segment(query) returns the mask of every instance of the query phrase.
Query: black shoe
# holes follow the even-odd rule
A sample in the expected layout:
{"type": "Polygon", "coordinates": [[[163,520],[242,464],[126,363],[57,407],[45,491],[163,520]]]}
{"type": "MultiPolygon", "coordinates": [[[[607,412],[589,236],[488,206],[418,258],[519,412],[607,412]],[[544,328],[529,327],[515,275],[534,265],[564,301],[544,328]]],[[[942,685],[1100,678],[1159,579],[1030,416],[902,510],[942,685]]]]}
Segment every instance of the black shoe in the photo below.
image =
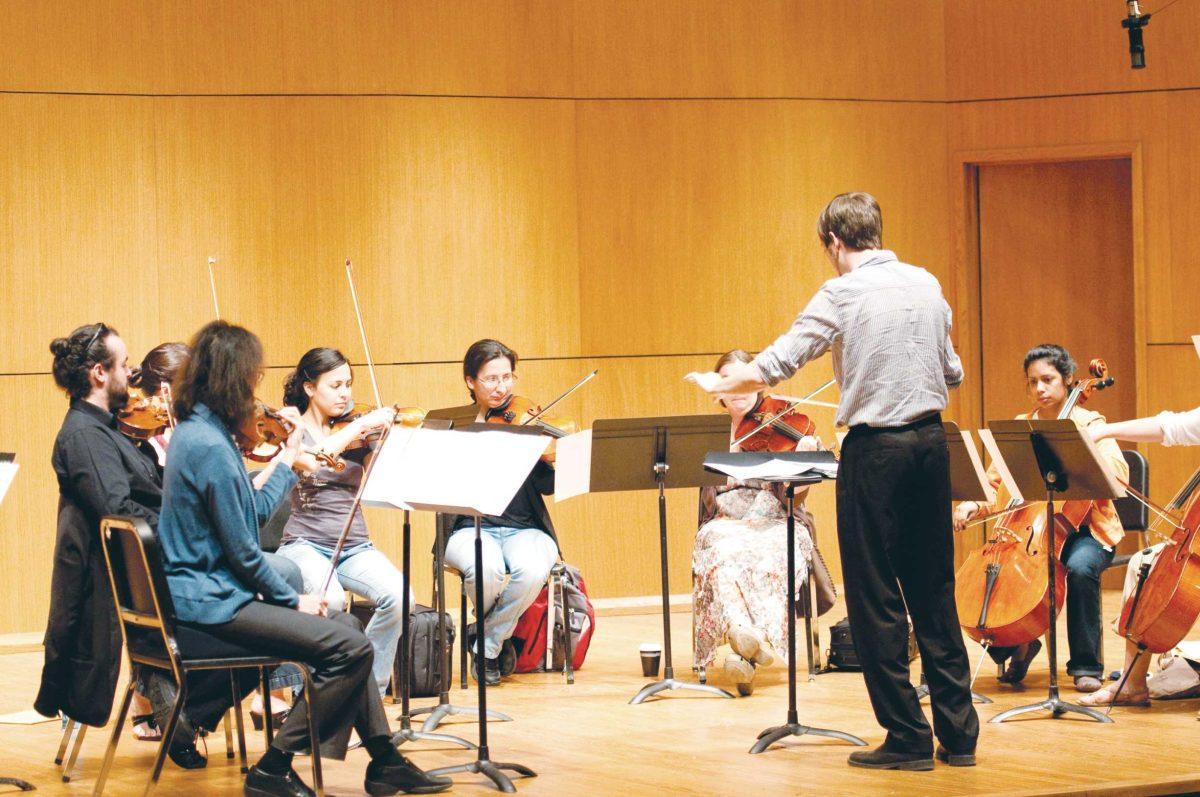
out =
{"type": "Polygon", "coordinates": [[[400,762],[385,764],[372,760],[368,765],[363,786],[369,795],[391,795],[401,792],[417,794],[426,794],[439,792],[449,789],[453,782],[449,778],[429,775],[414,765],[406,757],[398,756],[400,762]]]}
{"type": "Polygon", "coordinates": [[[168,756],[178,767],[191,770],[205,768],[207,764],[207,760],[197,749],[194,742],[173,742],[168,749],[168,756]]]}
{"type": "Polygon", "coordinates": [[[1005,672],[998,680],[1003,683],[1015,685],[1021,683],[1026,676],[1032,662],[1042,648],[1042,644],[1040,640],[1035,639],[1027,645],[1024,655],[1012,657],[1005,672]]]}
{"type": "Polygon", "coordinates": [[[949,753],[945,747],[939,744],[936,749],[935,756],[937,760],[948,764],[953,767],[967,767],[976,765],[976,760],[974,752],[953,754],[949,753]]]}
{"type": "Polygon", "coordinates": [[[928,753],[900,752],[889,750],[885,744],[873,750],[856,752],[849,754],[848,762],[851,766],[874,769],[890,769],[916,771],[928,771],[934,769],[934,760],[928,753]]]}
{"type": "Polygon", "coordinates": [[[499,667],[501,676],[506,677],[511,676],[515,671],[517,660],[517,655],[513,641],[510,639],[504,641],[499,658],[499,667]]]}
{"type": "MultiPolygon", "coordinates": [[[[485,658],[484,677],[484,683],[488,686],[495,686],[501,684],[501,670],[499,658],[485,658]]],[[[479,678],[478,660],[474,660],[472,670],[477,681],[479,678]]]]}
{"type": "Polygon", "coordinates": [[[244,782],[243,792],[246,797],[315,797],[315,792],[304,783],[293,769],[289,768],[288,772],[282,775],[269,774],[261,770],[256,766],[252,766],[249,771],[244,782]]]}

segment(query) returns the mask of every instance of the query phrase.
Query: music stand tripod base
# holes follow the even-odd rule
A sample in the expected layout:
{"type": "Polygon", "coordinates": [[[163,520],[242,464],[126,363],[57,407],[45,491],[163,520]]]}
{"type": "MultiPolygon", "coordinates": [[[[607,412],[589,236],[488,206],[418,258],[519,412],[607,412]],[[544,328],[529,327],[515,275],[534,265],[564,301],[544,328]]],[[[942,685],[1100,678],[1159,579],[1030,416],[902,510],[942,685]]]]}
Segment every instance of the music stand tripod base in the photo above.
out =
{"type": "Polygon", "coordinates": [[[841,731],[811,727],[795,722],[789,722],[783,725],[766,729],[759,734],[758,739],[749,751],[750,755],[764,752],[772,745],[786,738],[794,736],[814,735],[838,739],[851,743],[857,746],[867,746],[866,742],[857,736],[841,731]]]}
{"type": "MultiPolygon", "coordinates": [[[[929,687],[923,673],[922,675],[921,682],[916,688],[916,693],[919,701],[929,697],[929,687]]],[[[972,702],[979,704],[990,704],[995,701],[985,695],[980,694],[972,690],[971,694],[972,702]]]]}
{"type": "Polygon", "coordinates": [[[682,681],[670,676],[644,687],[629,701],[630,705],[640,704],[648,698],[663,692],[678,690],[688,690],[704,692],[732,699],[734,696],[729,692],[716,686],[682,681]]]}
{"type": "Polygon", "coordinates": [[[4,777],[0,777],[0,785],[17,787],[20,791],[31,791],[35,790],[35,787],[26,781],[15,778],[4,777]]]}
{"type": "Polygon", "coordinates": [[[991,719],[990,723],[1000,723],[1018,716],[1028,713],[1040,711],[1051,711],[1051,718],[1056,718],[1066,713],[1073,713],[1083,715],[1102,723],[1114,723],[1112,718],[1097,710],[1089,707],[1067,702],[1060,699],[1057,688],[1052,688],[1049,697],[1042,702],[1018,707],[1004,711],[991,719]]]}

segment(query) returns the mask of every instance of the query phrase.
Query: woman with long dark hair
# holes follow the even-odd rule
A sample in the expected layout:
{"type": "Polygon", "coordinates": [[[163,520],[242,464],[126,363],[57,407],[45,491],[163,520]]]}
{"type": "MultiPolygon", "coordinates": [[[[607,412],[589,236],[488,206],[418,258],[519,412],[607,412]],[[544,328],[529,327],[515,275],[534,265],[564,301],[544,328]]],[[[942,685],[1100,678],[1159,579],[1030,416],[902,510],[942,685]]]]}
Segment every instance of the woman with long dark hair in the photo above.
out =
{"type": "Polygon", "coordinates": [[[342,459],[345,468],[340,471],[319,462],[314,454],[301,453],[296,460],[302,475],[291,495],[292,508],[278,553],[298,565],[303,575],[305,592],[319,593],[329,581],[329,588],[324,596],[332,609],[344,610],[346,590],[371,600],[376,609],[364,632],[374,648],[374,678],[381,695],[386,691],[393,669],[402,624],[400,614],[405,585],[402,573],[371,543],[361,509],[356,509],[336,570],[337,579],[329,580],[330,562],[361,483],[368,446],[349,447],[368,434],[386,427],[394,418],[394,409],[384,408],[365,413],[335,431],[332,422],[353,410],[353,374],[349,363],[339,350],[321,347],[306,351],[285,383],[284,404],[301,412],[303,445],[308,449],[342,459]]]}
{"type": "MultiPolygon", "coordinates": [[[[355,728],[371,756],[364,787],[370,794],[392,794],[398,791],[436,792],[451,786],[448,779],[430,778],[396,752],[380,699],[370,680],[373,651],[354,618],[340,613],[326,617],[326,602],[322,596],[298,595],[264,560],[257,541],[258,525],[297,483],[291,468],[302,446],[302,422],[296,409],[280,411],[295,427],[278,459],[280,465],[259,490],[254,490],[232,435],[255,411],[254,391],[263,373],[263,349],[257,337],[243,328],[215,320],[201,329],[190,344],[191,356],[175,388],[176,427],[164,479],[164,499],[158,532],[169,586],[179,623],[197,626],[208,634],[256,652],[298,660],[310,668],[322,755],[344,759],[351,726],[355,728]]],[[[307,748],[307,703],[300,699],[265,753],[248,774],[243,788],[248,795],[312,795],[291,766],[294,753],[307,748]]],[[[191,717],[196,724],[212,728],[221,715],[196,709],[191,717]]]]}

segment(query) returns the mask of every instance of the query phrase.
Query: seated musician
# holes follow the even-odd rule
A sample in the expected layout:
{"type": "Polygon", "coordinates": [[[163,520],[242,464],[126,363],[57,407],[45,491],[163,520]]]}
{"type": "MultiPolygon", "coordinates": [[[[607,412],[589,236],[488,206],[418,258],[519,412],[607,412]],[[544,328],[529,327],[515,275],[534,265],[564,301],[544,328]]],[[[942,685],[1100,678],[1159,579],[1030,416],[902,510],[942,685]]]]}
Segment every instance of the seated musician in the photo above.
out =
{"type": "MultiPolygon", "coordinates": [[[[192,354],[175,387],[176,427],[164,477],[164,497],[158,535],[177,619],[219,639],[259,654],[295,659],[309,668],[314,691],[314,709],[323,755],[344,759],[351,726],[356,728],[371,759],[366,769],[365,788],[372,795],[419,789],[427,793],[450,787],[449,779],[430,778],[396,751],[380,698],[371,676],[373,650],[353,616],[339,613],[327,617],[324,597],[298,594],[266,563],[258,546],[257,527],[298,482],[291,468],[302,445],[302,421],[294,407],[279,412],[296,426],[278,457],[279,465],[257,492],[252,486],[233,436],[254,413],[254,390],[263,372],[263,349],[257,337],[240,327],[216,320],[203,327],[190,344],[192,354]]],[[[308,748],[307,705],[301,698],[245,780],[246,795],[313,795],[291,766],[294,753],[308,748]]],[[[195,710],[194,723],[211,729],[221,715],[195,710]]]]}
{"type": "Polygon", "coordinates": [[[364,471],[364,461],[369,450],[365,445],[347,449],[367,434],[384,428],[394,420],[394,409],[386,407],[363,414],[336,431],[331,429],[331,421],[353,410],[352,390],[353,376],[348,360],[333,348],[314,348],[305,353],[284,385],[284,404],[300,411],[304,446],[342,460],[345,468],[340,472],[318,461],[312,453],[302,453],[296,458],[301,480],[291,494],[292,511],[285,526],[279,554],[298,565],[303,574],[305,592],[320,594],[328,579],[330,588],[323,594],[332,610],[344,611],[346,589],[373,601],[376,610],[364,631],[374,650],[373,675],[380,694],[385,693],[391,677],[402,625],[400,616],[404,586],[403,574],[371,543],[361,509],[356,511],[336,568],[336,579],[329,580],[330,562],[347,520],[364,471]]]}
{"type": "MultiPolygon", "coordinates": [[[[558,545],[543,496],[554,492],[555,470],[547,461],[540,460],[501,516],[482,516],[484,607],[475,607],[477,616],[483,615],[485,632],[485,663],[475,662],[474,673],[489,685],[497,685],[515,664],[515,654],[509,641],[520,617],[537,597],[558,557],[558,545]],[[506,661],[501,665],[502,650],[506,661]]],[[[518,354],[497,340],[482,339],[469,346],[463,361],[463,378],[477,409],[476,421],[483,422],[492,416],[504,413],[514,395],[518,354]]],[[[464,575],[472,601],[475,595],[474,521],[471,517],[459,516],[446,546],[445,561],[464,575]]]]}
{"type": "MultiPolygon", "coordinates": [[[[742,695],[751,695],[757,667],[771,665],[777,657],[787,658],[787,600],[786,501],[784,484],[756,481],[729,481],[728,485],[701,487],[700,525],[696,537],[692,563],[696,666],[707,667],[716,659],[719,646],[727,640],[732,651],[723,661],[724,673],[742,695]]],[[[818,584],[819,612],[828,609],[835,596],[830,577],[812,542],[813,517],[804,504],[805,491],[795,495],[796,584],[803,585],[811,567],[818,584]]],[[[725,394],[720,401],[731,417],[733,435],[744,418],[761,404],[763,393],[725,394]]],[[[739,348],[720,356],[714,370],[724,376],[733,362],[750,363],[752,356],[739,348]]],[[[821,442],[814,436],[805,436],[796,443],[795,450],[817,450],[821,442]]]]}
{"type": "MultiPolygon", "coordinates": [[[[1130,442],[1153,442],[1165,445],[1200,445],[1200,407],[1184,413],[1163,412],[1158,415],[1121,422],[1096,424],[1088,429],[1093,440],[1122,440],[1130,442]]],[[[1092,706],[1120,705],[1146,707],[1150,699],[1147,677],[1151,656],[1147,654],[1135,657],[1137,646],[1127,639],[1124,666],[1128,673],[1127,680],[1118,696],[1116,683],[1109,684],[1102,689],[1081,699],[1080,704],[1092,706]]],[[[1133,555],[1128,563],[1121,604],[1125,605],[1137,584],[1139,568],[1146,562],[1152,566],[1166,543],[1158,543],[1133,555]]]]}
{"type": "MultiPolygon", "coordinates": [[[[54,444],[52,462],[60,489],[58,528],[51,588],[51,606],[45,640],[45,664],[35,708],[46,716],[63,715],[88,725],[103,726],[108,720],[120,671],[121,635],[112,602],[103,552],[99,547],[99,523],[105,515],[116,514],[142,518],[153,527],[158,521],[162,497],[161,473],[153,459],[144,455],[135,442],[118,431],[115,412],[127,406],[130,375],[127,348],[115,329],[100,323],[85,325],[51,343],[53,379],[70,397],[70,406],[54,444]]],[[[148,701],[139,694],[133,706],[134,736],[151,741],[161,738],[148,701]]],[[[172,761],[186,768],[204,767],[206,761],[186,734],[177,734],[169,751],[172,761]]]]}
{"type": "MultiPolygon", "coordinates": [[[[1100,655],[1102,632],[1099,608],[1100,576],[1113,559],[1115,548],[1125,533],[1111,500],[1095,501],[1081,527],[1069,535],[1063,546],[1060,558],[1067,571],[1066,608],[1070,657],[1066,666],[1078,691],[1088,693],[1101,689],[1103,670],[1100,655]]],[[[1062,346],[1043,344],[1033,348],[1025,355],[1024,364],[1027,390],[1035,405],[1031,412],[1018,415],[1018,419],[1054,419],[1059,415],[1067,398],[1076,363],[1062,346]]],[[[1009,667],[1000,678],[1002,682],[1016,684],[1023,680],[1033,659],[1041,648],[1041,642],[1036,639],[1014,648],[991,647],[988,652],[999,663],[1011,659],[1009,667]]],[[[961,529],[972,517],[993,512],[996,506],[967,501],[959,504],[954,513],[955,529],[961,529]]],[[[1122,479],[1128,479],[1128,467],[1117,445],[1112,441],[1099,446],[1113,472],[1122,479]]],[[[1076,406],[1069,417],[1081,428],[1102,424],[1105,419],[1098,413],[1076,406]]],[[[992,467],[988,475],[994,487],[1000,487],[1000,474],[992,467]]]]}
{"type": "MultiPolygon", "coordinates": [[[[128,385],[139,389],[143,395],[168,404],[172,398],[170,386],[186,363],[189,353],[187,345],[181,342],[165,342],[151,349],[131,373],[128,385]]],[[[140,680],[131,710],[137,738],[147,740],[162,738],[158,730],[165,722],[175,698],[176,687],[172,679],[156,672],[144,681],[140,680]],[[146,727],[140,721],[152,723],[150,734],[139,733],[139,729],[146,727]],[[150,695],[154,700],[148,700],[142,694],[150,695]]],[[[280,724],[286,715],[293,689],[302,685],[302,677],[294,667],[286,666],[275,669],[270,678],[275,702],[275,725],[280,724]]],[[[264,560],[298,592],[305,590],[300,568],[296,564],[274,553],[263,552],[264,560]]],[[[141,443],[142,451],[154,460],[161,475],[165,465],[173,428],[169,427],[141,443]]],[[[191,675],[190,688],[203,692],[205,681],[225,677],[219,673],[198,672],[191,675]]],[[[186,709],[175,735],[177,741],[195,740],[186,709]]],[[[259,490],[278,465],[273,461],[253,474],[252,483],[259,490]]],[[[256,692],[251,707],[251,718],[256,729],[261,727],[263,712],[261,696],[256,692]]]]}

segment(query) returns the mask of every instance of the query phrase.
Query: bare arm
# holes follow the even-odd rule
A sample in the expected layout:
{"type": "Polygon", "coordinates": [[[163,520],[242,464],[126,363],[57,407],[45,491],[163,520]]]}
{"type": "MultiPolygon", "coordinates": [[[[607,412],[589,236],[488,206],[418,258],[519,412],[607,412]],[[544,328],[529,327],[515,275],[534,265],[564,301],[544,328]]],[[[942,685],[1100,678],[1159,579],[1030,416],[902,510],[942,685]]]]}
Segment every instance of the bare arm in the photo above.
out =
{"type": "Polygon", "coordinates": [[[1122,440],[1132,442],[1151,442],[1162,443],[1164,436],[1163,428],[1157,415],[1127,421],[1112,423],[1098,423],[1090,425],[1088,429],[1093,440],[1098,442],[1107,439],[1122,440]]]}

